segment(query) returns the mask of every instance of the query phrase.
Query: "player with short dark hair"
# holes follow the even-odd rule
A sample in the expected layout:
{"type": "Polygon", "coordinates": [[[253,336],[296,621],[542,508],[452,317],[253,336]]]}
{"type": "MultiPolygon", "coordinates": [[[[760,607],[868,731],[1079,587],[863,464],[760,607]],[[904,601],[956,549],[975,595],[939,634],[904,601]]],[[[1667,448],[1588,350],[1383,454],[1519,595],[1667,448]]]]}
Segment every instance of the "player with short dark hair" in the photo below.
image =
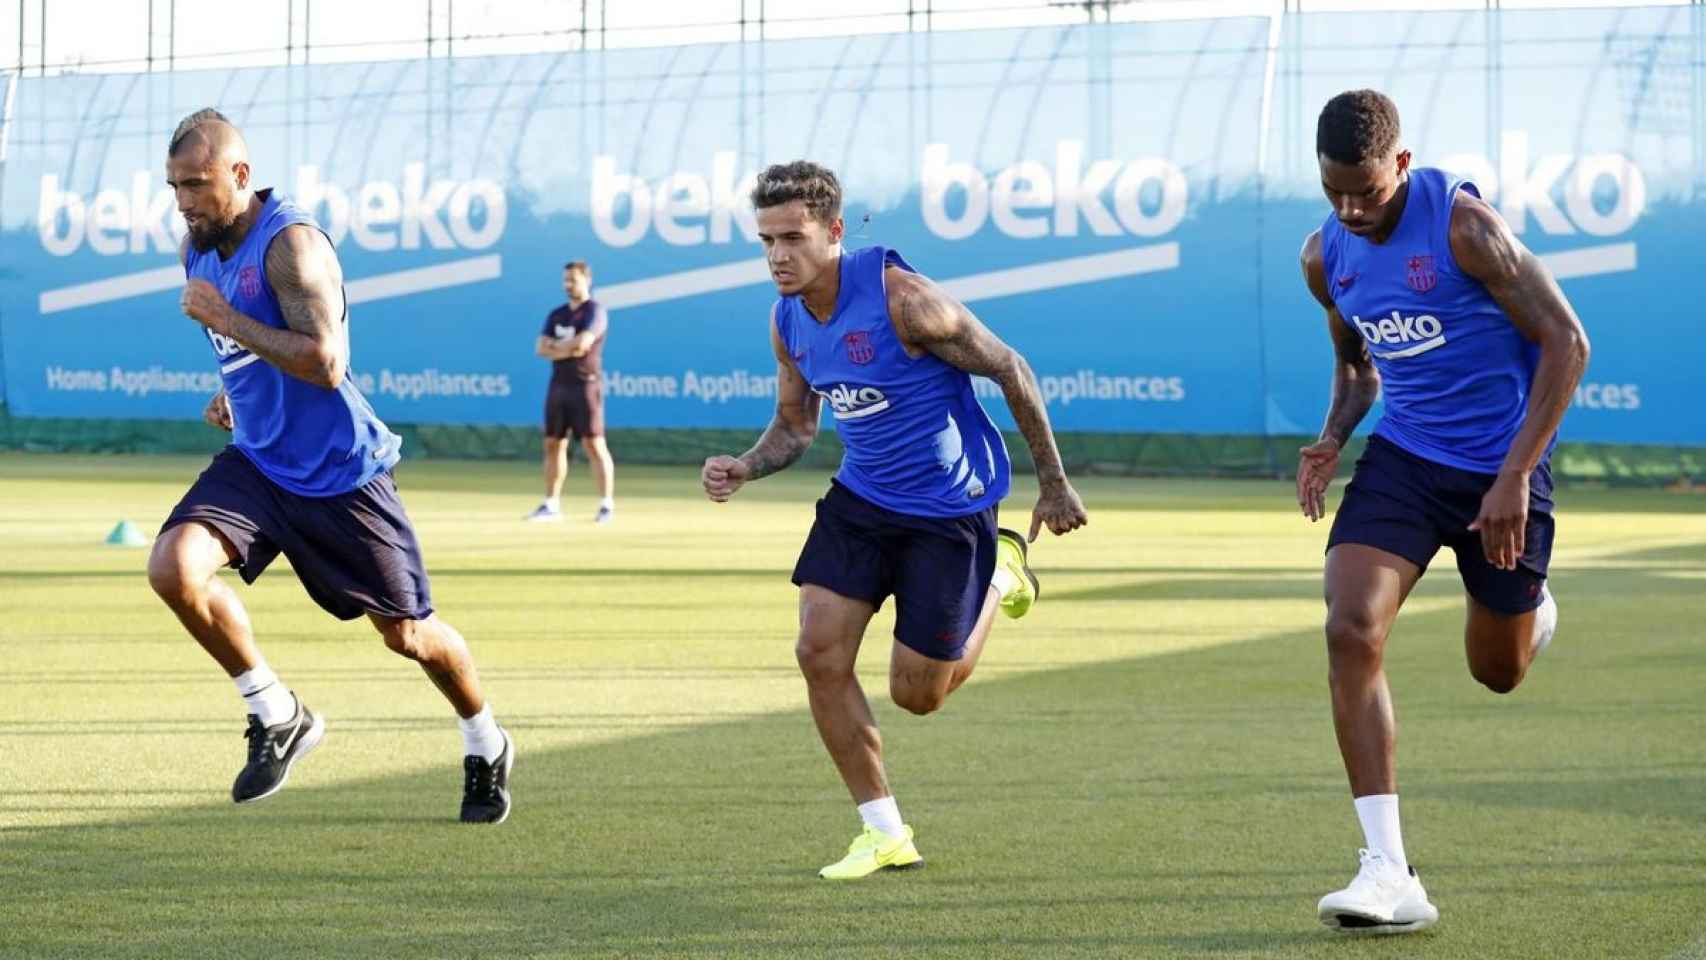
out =
{"type": "Polygon", "coordinates": [[[1344,494],[1329,536],[1325,570],[1326,632],[1334,725],[1366,843],[1358,874],[1348,887],[1320,899],[1318,915],[1330,928],[1396,934],[1426,928],[1439,917],[1406,857],[1399,825],[1395,767],[1395,720],[1383,666],[1385,644],[1401,606],[1441,546],[1452,547],[1467,596],[1466,648],[1471,675],[1497,694],[1513,690],[1556,631],[1557,607],[1546,584],[1554,527],[1549,453],[1589,354],[1586,332],[1546,267],[1518,239],[1472,183],[1430,168],[1412,168],[1393,101],[1375,90],[1353,90],[1332,98],[1318,117],[1317,150],[1322,187],[1334,210],[1304,244],[1301,257],[1305,283],[1324,309],[1336,359],[1331,405],[1319,440],[1300,451],[1296,498],[1305,516],[1318,521],[1343,447],[1378,396],[1386,406],[1344,494]]]}
{"type": "Polygon", "coordinates": [[[189,230],[181,253],[188,281],[180,302],[183,312],[202,326],[218,360],[223,385],[203,413],[208,422],[232,433],[232,443],[215,457],[166,519],[148,562],[149,583],[194,637],[233,679],[248,708],[248,757],[231,790],[238,804],[262,799],[282,788],[294,764],[319,744],[327,724],[277,678],[258,650],[244,605],[217,574],[229,565],[251,584],[282,552],[315,602],[341,620],[367,616],[392,651],[418,662],[457,712],[464,745],[463,822],[502,822],[510,811],[509,775],[516,751],[508,735],[495,721],[483,694],[474,662],[461,635],[436,615],[418,542],[391,478],[402,442],[377,417],[349,375],[348,313],[340,266],[331,242],[308,213],[270,189],[253,190],[247,148],[239,131],[215,110],[202,110],[184,119],[171,139],[166,175],[189,230]]]}
{"type": "Polygon", "coordinates": [[[570,438],[578,439],[591,464],[600,503],[593,521],[605,524],[614,518],[614,465],[605,438],[602,354],[608,330],[608,313],[602,304],[591,298],[592,270],[584,260],[565,263],[562,283],[568,301],[549,312],[536,343],[536,354],[552,360],[553,372],[545,403],[543,452],[546,498],[526,519],[537,522],[561,521],[560,494],[567,471],[570,438]]]}
{"type": "Polygon", "coordinates": [[[889,687],[894,702],[917,715],[932,713],[973,672],[998,608],[1011,617],[1023,616],[1038,597],[1038,583],[1027,565],[1025,536],[997,527],[996,508],[1009,489],[1010,469],[1004,440],[976,399],[970,376],[989,376],[999,384],[1033,456],[1041,492],[1031,519],[1030,541],[1043,526],[1060,535],[1087,523],[1084,507],[1065,476],[1035,377],[1023,358],[982,325],[965,307],[910,267],[898,252],[875,246],[844,253],[840,185],[833,171],[801,160],[766,168],[752,192],[759,233],[780,298],[771,309],[770,338],[778,369],[777,413],[754,447],[741,455],[708,458],[701,479],[711,499],[725,502],[744,484],[791,466],[814,441],[822,402],[827,399],[846,450],[841,467],[823,499],[792,576],[799,592],[800,623],[796,651],[819,734],[856,802],[864,827],[841,860],[819,871],[827,879],[852,879],[923,862],[887,781],[880,735],[853,668],[866,626],[884,601],[893,595],[897,610],[889,687]]]}

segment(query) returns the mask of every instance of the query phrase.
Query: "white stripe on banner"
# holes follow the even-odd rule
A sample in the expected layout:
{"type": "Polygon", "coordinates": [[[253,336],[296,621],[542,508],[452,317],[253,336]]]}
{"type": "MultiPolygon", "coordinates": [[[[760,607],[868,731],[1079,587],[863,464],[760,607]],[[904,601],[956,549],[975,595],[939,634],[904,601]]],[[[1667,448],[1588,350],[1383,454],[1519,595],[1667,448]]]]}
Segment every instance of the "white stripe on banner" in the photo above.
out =
{"type": "MultiPolygon", "coordinates": [[[[939,282],[943,290],[965,303],[1177,268],[1179,264],[1179,244],[1170,242],[1100,254],[1050,261],[1021,267],[962,276],[939,282]]],[[[765,283],[771,280],[766,262],[758,259],[675,273],[598,288],[597,300],[609,309],[636,306],[765,283]]]]}
{"type": "Polygon", "coordinates": [[[39,312],[45,314],[172,289],[184,285],[184,267],[175,265],[41,292],[39,299],[39,312]]]}
{"type": "Polygon", "coordinates": [[[1598,246],[1546,254],[1539,257],[1557,280],[1635,270],[1637,265],[1636,246],[1633,242],[1598,246]]]}
{"type": "Polygon", "coordinates": [[[501,255],[495,254],[444,263],[429,267],[406,270],[364,278],[346,283],[346,297],[351,305],[499,278],[502,272],[501,255]]]}
{"type": "Polygon", "coordinates": [[[948,294],[966,303],[1177,268],[1179,264],[1179,246],[1174,241],[1106,253],[1058,260],[1021,267],[969,275],[944,281],[939,284],[948,294]]]}
{"type": "Polygon", "coordinates": [[[770,281],[770,275],[766,260],[760,258],[669,274],[644,280],[625,282],[599,288],[596,299],[608,309],[636,306],[743,287],[770,281]]]}
{"type": "MultiPolygon", "coordinates": [[[[499,278],[502,270],[501,256],[495,254],[378,275],[348,282],[344,289],[351,305],[499,278]]],[[[182,266],[171,266],[41,292],[39,300],[39,312],[46,314],[173,289],[184,285],[184,274],[182,266]]]]}

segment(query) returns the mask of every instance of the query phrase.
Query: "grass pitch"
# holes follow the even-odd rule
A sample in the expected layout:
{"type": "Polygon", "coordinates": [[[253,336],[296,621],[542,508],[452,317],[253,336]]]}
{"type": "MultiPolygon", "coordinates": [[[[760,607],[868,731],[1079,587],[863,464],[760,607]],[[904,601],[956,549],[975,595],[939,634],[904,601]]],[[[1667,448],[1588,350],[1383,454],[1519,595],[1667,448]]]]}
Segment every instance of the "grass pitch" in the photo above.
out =
{"type": "MultiPolygon", "coordinates": [[[[1562,612],[1558,639],[1515,694],[1498,698],[1469,679],[1461,651],[1462,591],[1444,555],[1401,615],[1387,663],[1399,714],[1406,844],[1443,916],[1436,930],[1406,939],[1344,940],[1315,924],[1314,900],[1350,879],[1360,838],[1336,752],[1326,697],[1319,575],[1326,528],[1298,518],[1288,483],[1092,479],[1081,483],[1093,525],[1033,550],[1045,596],[1026,621],[1000,623],[976,675],[937,716],[913,718],[883,701],[892,616],[878,614],[861,666],[885,736],[893,784],[929,867],[840,886],[815,879],[858,829],[853,807],[816,739],[792,656],[796,595],[786,579],[826,477],[807,471],[764,480],[721,507],[702,500],[694,468],[620,468],[618,522],[594,528],[583,467],[575,466],[564,525],[519,523],[536,501],[536,468],[526,464],[407,463],[398,481],[423,541],[439,608],[472,642],[495,710],[518,740],[514,816],[498,829],[457,825],[460,743],[448,709],[416,667],[389,654],[366,623],[337,623],[313,606],[282,561],[243,596],[270,664],[329,720],[327,740],[275,799],[237,809],[227,793],[244,751],[241,700],[146,585],[143,552],[100,543],[121,517],[152,531],[205,463],[199,458],[0,456],[0,957],[687,957],[1642,958],[1699,960],[1706,942],[1706,498],[1649,491],[1562,490],[1553,581],[1562,612]]],[[[1009,526],[1028,518],[1030,490],[1008,501],[1009,526]]]]}

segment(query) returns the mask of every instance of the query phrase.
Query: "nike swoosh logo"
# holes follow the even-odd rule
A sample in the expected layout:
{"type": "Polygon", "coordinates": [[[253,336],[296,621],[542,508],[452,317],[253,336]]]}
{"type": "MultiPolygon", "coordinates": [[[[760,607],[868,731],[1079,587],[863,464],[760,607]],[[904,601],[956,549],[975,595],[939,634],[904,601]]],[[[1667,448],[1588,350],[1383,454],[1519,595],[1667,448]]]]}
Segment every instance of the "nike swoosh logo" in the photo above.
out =
{"type": "Polygon", "coordinates": [[[290,737],[282,743],[275,743],[272,748],[275,759],[282,761],[288,753],[292,745],[300,735],[302,728],[302,723],[299,722],[297,726],[292,732],[290,737]]]}

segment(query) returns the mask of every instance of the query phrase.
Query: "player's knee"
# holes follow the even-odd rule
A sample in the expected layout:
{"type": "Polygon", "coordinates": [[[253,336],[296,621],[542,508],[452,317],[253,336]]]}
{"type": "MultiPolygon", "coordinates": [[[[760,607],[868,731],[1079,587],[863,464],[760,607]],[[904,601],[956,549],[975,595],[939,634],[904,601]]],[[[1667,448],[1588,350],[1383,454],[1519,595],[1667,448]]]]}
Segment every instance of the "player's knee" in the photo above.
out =
{"type": "Polygon", "coordinates": [[[795,646],[796,660],[805,679],[810,683],[829,683],[845,679],[851,672],[834,644],[803,630],[795,646]]]}
{"type": "Polygon", "coordinates": [[[178,539],[171,537],[157,540],[149,556],[147,569],[149,584],[156,594],[169,603],[188,598],[193,592],[193,580],[184,558],[175,548],[178,539]]]}
{"type": "Polygon", "coordinates": [[[1523,675],[1523,670],[1515,664],[1506,663],[1472,662],[1470,666],[1472,677],[1495,694],[1506,694],[1514,691],[1521,682],[1523,675]]]}
{"type": "Polygon", "coordinates": [[[918,687],[913,685],[902,685],[891,682],[890,697],[896,705],[915,715],[924,716],[937,711],[941,708],[946,699],[946,691],[918,687]]]}
{"type": "Polygon", "coordinates": [[[1380,625],[1373,617],[1363,613],[1331,609],[1326,624],[1326,636],[1330,661],[1333,666],[1376,665],[1380,662],[1383,644],[1383,638],[1380,625]]]}
{"type": "Polygon", "coordinates": [[[420,660],[421,645],[421,627],[419,621],[409,620],[394,620],[381,625],[380,632],[387,649],[410,660],[420,660]]]}

